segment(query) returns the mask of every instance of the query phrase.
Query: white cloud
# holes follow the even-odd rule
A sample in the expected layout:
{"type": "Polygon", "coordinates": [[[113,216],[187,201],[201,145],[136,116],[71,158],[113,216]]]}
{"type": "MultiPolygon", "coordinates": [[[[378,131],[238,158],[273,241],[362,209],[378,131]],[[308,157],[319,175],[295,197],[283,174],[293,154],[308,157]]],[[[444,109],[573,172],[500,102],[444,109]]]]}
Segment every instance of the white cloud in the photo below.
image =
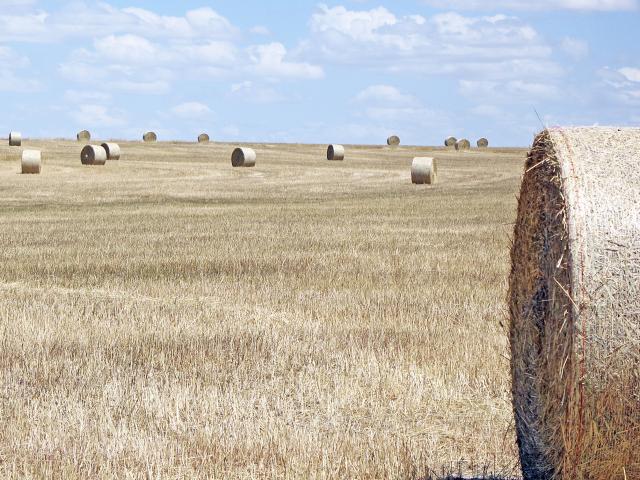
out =
{"type": "Polygon", "coordinates": [[[492,0],[487,1],[479,0],[424,0],[424,3],[433,6],[442,8],[460,10],[497,10],[501,9],[520,10],[565,10],[602,11],[621,11],[636,10],[638,7],[638,0],[492,0]]]}
{"type": "Polygon", "coordinates": [[[248,51],[253,64],[251,70],[260,75],[264,75],[270,77],[288,77],[312,79],[322,78],[324,74],[322,67],[306,63],[286,62],[287,51],[284,45],[280,43],[275,42],[269,44],[259,45],[250,47],[248,51]]]}
{"type": "Polygon", "coordinates": [[[562,40],[561,47],[566,54],[575,59],[578,60],[585,58],[589,53],[589,46],[587,42],[574,38],[570,37],[566,37],[562,40]]]}
{"type": "Polygon", "coordinates": [[[85,125],[88,127],[96,127],[100,128],[107,127],[121,127],[127,124],[127,121],[123,112],[118,110],[114,111],[103,105],[82,104],[71,112],[72,117],[79,125],[85,125]]]}
{"type": "Polygon", "coordinates": [[[416,99],[410,95],[403,94],[396,87],[385,85],[375,85],[369,87],[358,93],[354,99],[357,102],[369,102],[390,103],[398,105],[405,105],[414,103],[416,99]]]}
{"type": "Polygon", "coordinates": [[[136,64],[145,63],[157,63],[161,52],[148,40],[139,36],[126,34],[128,35],[117,36],[111,35],[107,37],[96,40],[94,43],[96,53],[104,58],[119,62],[136,64]]]}
{"type": "Polygon", "coordinates": [[[259,85],[252,81],[248,80],[232,84],[230,91],[232,96],[238,100],[245,102],[264,104],[281,102],[287,99],[287,97],[271,87],[267,87],[259,85]]]}
{"type": "Polygon", "coordinates": [[[184,118],[200,118],[208,115],[211,113],[211,109],[206,105],[199,102],[187,102],[176,106],[171,109],[171,112],[175,115],[184,118]]]}
{"type": "Polygon", "coordinates": [[[618,72],[625,77],[628,81],[633,82],[640,82],[640,69],[638,68],[625,67],[620,69],[619,68],[618,72]]]}

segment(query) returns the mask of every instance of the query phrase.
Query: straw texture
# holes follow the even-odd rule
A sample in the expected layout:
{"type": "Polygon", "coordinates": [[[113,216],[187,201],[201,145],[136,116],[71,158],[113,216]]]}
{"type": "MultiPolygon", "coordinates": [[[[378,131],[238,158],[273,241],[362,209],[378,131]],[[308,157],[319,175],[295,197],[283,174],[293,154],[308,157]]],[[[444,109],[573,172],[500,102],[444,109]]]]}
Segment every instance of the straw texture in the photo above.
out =
{"type": "Polygon", "coordinates": [[[91,138],[91,135],[89,131],[85,130],[81,131],[82,132],[77,133],[77,141],[82,142],[89,142],[91,138]]]}
{"type": "Polygon", "coordinates": [[[469,140],[465,139],[461,139],[456,142],[455,146],[456,150],[469,150],[471,147],[469,140]]]}
{"type": "Polygon", "coordinates": [[[455,147],[455,146],[457,143],[457,138],[453,137],[447,137],[449,138],[445,139],[445,146],[450,148],[455,147]]]}
{"type": "Polygon", "coordinates": [[[120,160],[121,154],[121,150],[119,145],[115,143],[104,143],[101,145],[103,149],[104,148],[107,154],[107,160],[120,160]]]}
{"type": "Polygon", "coordinates": [[[143,135],[143,141],[148,143],[157,142],[157,136],[155,132],[148,132],[143,135]]]}
{"type": "Polygon", "coordinates": [[[417,184],[435,184],[437,180],[437,163],[435,159],[430,157],[417,157],[413,159],[411,173],[412,183],[417,184]]]}
{"type": "Polygon", "coordinates": [[[345,156],[345,150],[344,146],[340,145],[329,145],[327,151],[327,159],[331,161],[340,161],[344,160],[345,156]]]}
{"type": "Polygon", "coordinates": [[[21,133],[17,132],[11,132],[9,135],[9,146],[21,146],[22,142],[22,137],[21,133]]]}
{"type": "Polygon", "coordinates": [[[208,134],[204,133],[198,136],[198,143],[208,143],[210,142],[210,138],[208,134]]]}
{"type": "Polygon", "coordinates": [[[21,170],[22,174],[40,174],[42,165],[41,152],[36,150],[24,150],[22,153],[21,166],[21,170]]]}
{"type": "Polygon", "coordinates": [[[520,197],[513,245],[509,295],[512,390],[520,456],[525,480],[640,479],[640,167],[640,129],[594,128],[555,128],[544,131],[537,137],[528,158],[520,197]]]}
{"type": "Polygon", "coordinates": [[[401,142],[399,137],[394,135],[395,136],[390,136],[387,140],[387,145],[392,146],[399,146],[401,142]]]}
{"type": "Polygon", "coordinates": [[[107,158],[107,153],[105,149],[101,146],[96,146],[88,145],[83,148],[81,155],[81,164],[86,165],[101,166],[106,164],[107,158]]]}
{"type": "Polygon", "coordinates": [[[489,144],[489,143],[488,139],[484,138],[480,138],[477,142],[477,147],[480,148],[488,148],[489,144]]]}
{"type": "Polygon", "coordinates": [[[256,164],[256,160],[257,156],[255,151],[250,148],[237,148],[233,151],[232,158],[232,167],[254,167],[256,164]]]}

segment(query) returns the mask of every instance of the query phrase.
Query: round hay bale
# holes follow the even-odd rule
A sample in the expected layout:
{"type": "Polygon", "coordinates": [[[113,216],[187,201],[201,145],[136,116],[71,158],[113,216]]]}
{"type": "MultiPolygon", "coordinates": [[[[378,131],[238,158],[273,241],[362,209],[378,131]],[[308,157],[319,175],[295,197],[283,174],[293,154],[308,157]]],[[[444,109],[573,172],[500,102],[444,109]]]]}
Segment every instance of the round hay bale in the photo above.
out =
{"type": "Polygon", "coordinates": [[[104,148],[107,154],[107,160],[120,160],[121,152],[120,146],[118,144],[114,143],[103,143],[100,147],[104,148]]]}
{"type": "Polygon", "coordinates": [[[480,148],[487,148],[489,147],[489,143],[488,139],[484,138],[480,138],[477,142],[477,147],[480,148]]]}
{"type": "Polygon", "coordinates": [[[237,148],[233,151],[232,158],[232,167],[254,167],[256,164],[256,160],[257,156],[255,151],[250,148],[237,148]]]}
{"type": "Polygon", "coordinates": [[[345,150],[344,146],[340,145],[329,145],[327,151],[327,159],[331,161],[340,161],[344,160],[345,156],[345,150]]]}
{"type": "Polygon", "coordinates": [[[542,479],[603,479],[640,478],[640,271],[640,169],[636,167],[640,152],[640,129],[593,128],[550,128],[537,136],[528,158],[520,194],[513,246],[509,293],[512,392],[519,451],[525,480],[542,479]]]}
{"type": "Polygon", "coordinates": [[[204,133],[198,136],[198,143],[208,143],[210,142],[210,138],[208,134],[204,133]]]}
{"type": "Polygon", "coordinates": [[[81,153],[81,162],[83,165],[102,166],[106,164],[107,158],[107,151],[101,146],[86,145],[83,149],[81,153]]]}
{"type": "Polygon", "coordinates": [[[42,163],[41,152],[37,150],[24,150],[22,153],[21,166],[21,170],[22,174],[40,174],[41,172],[42,163]]]}
{"type": "Polygon", "coordinates": [[[401,142],[399,137],[394,135],[392,136],[390,136],[387,140],[387,145],[390,146],[399,146],[401,142]]]}
{"type": "Polygon", "coordinates": [[[149,143],[157,142],[157,134],[154,132],[148,132],[143,135],[143,141],[149,143]]]}
{"type": "Polygon", "coordinates": [[[21,146],[22,144],[22,137],[21,133],[17,132],[11,132],[9,135],[9,146],[21,146]]]}
{"type": "Polygon", "coordinates": [[[428,157],[417,157],[413,159],[411,171],[412,184],[435,184],[437,180],[437,162],[434,158],[428,157]]]}
{"type": "Polygon", "coordinates": [[[447,137],[449,138],[445,139],[445,146],[451,148],[455,147],[457,143],[457,138],[453,137],[447,137]]]}
{"type": "Polygon", "coordinates": [[[455,145],[455,149],[459,151],[464,150],[468,150],[471,148],[471,144],[469,140],[465,139],[462,139],[457,141],[455,145]]]}
{"type": "Polygon", "coordinates": [[[82,142],[89,142],[91,139],[91,135],[89,131],[85,130],[81,131],[82,132],[77,133],[77,141],[82,142]]]}

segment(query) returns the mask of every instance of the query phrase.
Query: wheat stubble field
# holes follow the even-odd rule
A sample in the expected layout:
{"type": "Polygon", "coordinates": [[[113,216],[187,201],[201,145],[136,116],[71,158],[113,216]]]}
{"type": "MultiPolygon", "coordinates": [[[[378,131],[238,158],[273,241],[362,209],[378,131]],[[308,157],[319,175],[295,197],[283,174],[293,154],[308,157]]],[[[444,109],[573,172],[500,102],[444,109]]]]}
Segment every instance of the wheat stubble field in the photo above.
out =
{"type": "Polygon", "coordinates": [[[210,145],[122,143],[123,159],[98,168],[80,165],[78,142],[28,141],[22,147],[43,149],[43,172],[40,176],[19,175],[19,149],[0,148],[0,424],[0,477],[116,478],[293,478],[414,479],[445,474],[514,477],[517,470],[505,329],[509,244],[525,154],[524,150],[451,151],[416,148],[348,147],[345,162],[326,162],[324,146],[255,145],[259,160],[255,169],[231,169],[231,145],[210,145]],[[419,188],[409,182],[412,156],[431,154],[439,158],[439,185],[419,188]]]}

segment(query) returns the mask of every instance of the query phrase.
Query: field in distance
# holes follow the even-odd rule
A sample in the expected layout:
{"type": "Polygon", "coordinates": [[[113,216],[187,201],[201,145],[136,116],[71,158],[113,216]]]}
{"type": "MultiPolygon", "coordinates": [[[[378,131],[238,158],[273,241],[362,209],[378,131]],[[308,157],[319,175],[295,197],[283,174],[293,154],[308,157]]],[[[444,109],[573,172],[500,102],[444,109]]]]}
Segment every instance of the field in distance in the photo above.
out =
{"type": "Polygon", "coordinates": [[[510,394],[508,348],[505,329],[509,245],[525,151],[508,149],[461,152],[425,148],[347,147],[345,162],[327,162],[325,145],[253,145],[259,157],[255,169],[231,169],[232,144],[122,143],[122,159],[100,167],[81,166],[79,142],[26,141],[22,148],[43,149],[42,175],[19,175],[21,150],[0,145],[0,440],[0,477],[115,478],[425,478],[432,474],[518,476],[510,394]],[[439,183],[433,187],[411,185],[410,167],[413,156],[433,156],[439,159],[439,183]]]}

